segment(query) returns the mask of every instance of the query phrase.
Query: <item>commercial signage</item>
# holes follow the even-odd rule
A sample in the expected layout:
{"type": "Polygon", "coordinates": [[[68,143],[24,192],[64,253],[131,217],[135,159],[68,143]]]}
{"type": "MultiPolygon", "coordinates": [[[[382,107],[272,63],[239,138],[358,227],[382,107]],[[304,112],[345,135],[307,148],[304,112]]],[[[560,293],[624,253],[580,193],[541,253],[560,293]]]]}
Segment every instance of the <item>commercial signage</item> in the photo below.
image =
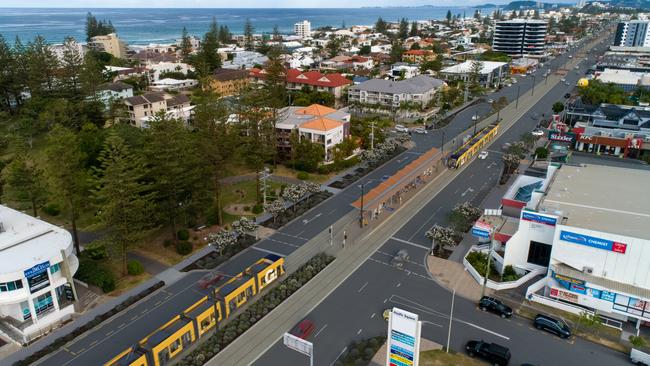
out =
{"type": "Polygon", "coordinates": [[[49,260],[45,262],[41,263],[34,266],[24,271],[25,276],[28,280],[29,279],[38,275],[46,271],[50,266],[49,260]]]}
{"type": "Polygon", "coordinates": [[[568,283],[570,284],[585,285],[585,281],[566,276],[552,272],[552,277],[559,281],[563,281],[568,283]]]}
{"type": "Polygon", "coordinates": [[[549,134],[548,139],[551,141],[563,142],[570,143],[574,141],[575,137],[575,135],[571,133],[562,133],[558,131],[549,131],[549,134]]]}
{"type": "Polygon", "coordinates": [[[397,308],[393,308],[389,319],[388,340],[388,348],[386,365],[393,366],[417,366],[419,361],[420,332],[421,324],[418,320],[418,315],[397,308]]]}
{"type": "Polygon", "coordinates": [[[575,303],[579,303],[579,299],[578,295],[565,290],[553,287],[550,290],[550,295],[551,297],[571,302],[575,303]]]}
{"type": "Polygon", "coordinates": [[[489,238],[490,234],[490,232],[479,228],[473,227],[471,233],[473,236],[478,237],[485,238],[489,238]]]}
{"type": "Polygon", "coordinates": [[[311,357],[313,353],[313,345],[312,343],[289,333],[285,333],[283,338],[284,342],[284,345],[298,352],[311,357]]]}
{"type": "Polygon", "coordinates": [[[556,217],[551,217],[538,214],[527,211],[522,211],[522,215],[521,219],[525,221],[529,221],[547,225],[551,226],[555,226],[557,221],[556,217]]]}
{"type": "Polygon", "coordinates": [[[593,237],[563,230],[560,233],[560,240],[596,248],[615,252],[625,254],[626,250],[627,244],[613,241],[605,239],[593,237]]]}

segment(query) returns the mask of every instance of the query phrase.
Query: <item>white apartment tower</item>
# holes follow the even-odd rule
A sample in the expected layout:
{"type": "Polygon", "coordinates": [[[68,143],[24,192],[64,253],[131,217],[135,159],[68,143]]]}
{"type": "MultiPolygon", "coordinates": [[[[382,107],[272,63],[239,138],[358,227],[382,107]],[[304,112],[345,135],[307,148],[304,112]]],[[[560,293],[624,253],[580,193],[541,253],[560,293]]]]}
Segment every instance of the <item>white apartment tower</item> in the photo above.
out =
{"type": "Polygon", "coordinates": [[[294,33],[298,36],[302,38],[310,37],[311,33],[311,23],[307,20],[303,20],[303,21],[295,23],[294,26],[294,33]]]}

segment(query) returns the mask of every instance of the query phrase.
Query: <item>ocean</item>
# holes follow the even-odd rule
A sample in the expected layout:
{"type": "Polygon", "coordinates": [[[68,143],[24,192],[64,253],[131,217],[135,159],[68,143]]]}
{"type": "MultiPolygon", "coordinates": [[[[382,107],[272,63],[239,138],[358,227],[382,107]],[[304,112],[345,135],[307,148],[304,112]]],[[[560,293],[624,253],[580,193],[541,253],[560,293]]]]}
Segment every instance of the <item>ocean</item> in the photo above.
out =
{"type": "MultiPolygon", "coordinates": [[[[292,34],[294,22],[309,20],[314,28],[324,26],[340,27],[344,24],[348,26],[355,25],[373,25],[380,16],[386,21],[396,21],[404,17],[410,21],[419,20],[444,19],[449,9],[454,14],[473,16],[475,9],[470,7],[416,7],[397,7],[395,8],[354,8],[336,9],[332,8],[314,9],[285,9],[281,8],[269,9],[209,9],[193,8],[173,9],[165,8],[143,9],[116,9],[24,8],[0,8],[0,33],[11,44],[17,36],[25,43],[40,34],[50,43],[62,43],[65,37],[70,36],[74,37],[79,41],[85,41],[85,16],[89,12],[99,19],[111,20],[117,31],[119,37],[132,45],[155,43],[170,43],[179,38],[184,25],[190,34],[201,36],[205,33],[213,16],[220,25],[227,25],[232,33],[242,33],[245,20],[249,18],[255,28],[255,33],[270,33],[276,24],[283,34],[292,34]]],[[[492,11],[483,8],[483,12],[492,11]]]]}

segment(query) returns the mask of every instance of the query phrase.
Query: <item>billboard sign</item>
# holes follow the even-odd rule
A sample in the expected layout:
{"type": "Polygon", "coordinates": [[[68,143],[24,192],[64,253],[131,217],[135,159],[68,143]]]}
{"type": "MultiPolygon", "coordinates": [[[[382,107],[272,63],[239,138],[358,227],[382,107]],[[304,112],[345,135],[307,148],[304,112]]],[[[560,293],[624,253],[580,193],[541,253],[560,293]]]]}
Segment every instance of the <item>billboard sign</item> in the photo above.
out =
{"type": "Polygon", "coordinates": [[[522,214],[521,219],[525,221],[528,221],[547,225],[551,226],[555,226],[558,220],[554,217],[547,216],[527,211],[522,211],[522,214]]]}
{"type": "Polygon", "coordinates": [[[550,291],[550,295],[551,297],[571,302],[575,303],[579,303],[579,298],[577,294],[558,288],[554,287],[551,287],[550,291]]]}
{"type": "Polygon", "coordinates": [[[389,317],[388,342],[388,348],[386,366],[417,366],[419,361],[420,334],[421,324],[418,319],[418,315],[398,308],[393,308],[389,317]]]}
{"type": "Polygon", "coordinates": [[[50,267],[50,265],[49,261],[45,261],[47,262],[40,263],[24,271],[25,276],[28,280],[29,279],[43,273],[44,272],[50,267]]]}
{"type": "Polygon", "coordinates": [[[490,232],[481,228],[473,227],[471,232],[473,236],[483,238],[489,238],[490,234],[490,232]]]}
{"type": "Polygon", "coordinates": [[[563,230],[561,230],[560,235],[560,240],[587,246],[604,250],[612,251],[618,253],[625,254],[626,250],[627,244],[590,236],[586,235],[563,230]]]}
{"type": "Polygon", "coordinates": [[[283,338],[284,342],[284,345],[298,352],[311,357],[313,353],[313,345],[312,343],[289,333],[285,333],[283,338]]]}
{"type": "Polygon", "coordinates": [[[551,141],[562,142],[570,143],[574,141],[575,139],[575,135],[571,133],[562,133],[558,131],[549,131],[548,139],[551,141]]]}

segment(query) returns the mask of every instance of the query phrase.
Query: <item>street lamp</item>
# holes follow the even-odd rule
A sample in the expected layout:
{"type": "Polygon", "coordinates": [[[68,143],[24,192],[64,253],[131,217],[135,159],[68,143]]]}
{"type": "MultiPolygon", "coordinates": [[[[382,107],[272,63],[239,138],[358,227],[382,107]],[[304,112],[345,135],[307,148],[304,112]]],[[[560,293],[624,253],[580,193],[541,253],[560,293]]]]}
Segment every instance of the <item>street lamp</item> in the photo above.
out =
{"type": "Polygon", "coordinates": [[[372,182],[374,180],[372,179],[371,179],[359,185],[361,189],[360,208],[360,216],[359,218],[360,226],[362,229],[364,225],[363,221],[364,217],[364,191],[365,185],[372,182]]]}

